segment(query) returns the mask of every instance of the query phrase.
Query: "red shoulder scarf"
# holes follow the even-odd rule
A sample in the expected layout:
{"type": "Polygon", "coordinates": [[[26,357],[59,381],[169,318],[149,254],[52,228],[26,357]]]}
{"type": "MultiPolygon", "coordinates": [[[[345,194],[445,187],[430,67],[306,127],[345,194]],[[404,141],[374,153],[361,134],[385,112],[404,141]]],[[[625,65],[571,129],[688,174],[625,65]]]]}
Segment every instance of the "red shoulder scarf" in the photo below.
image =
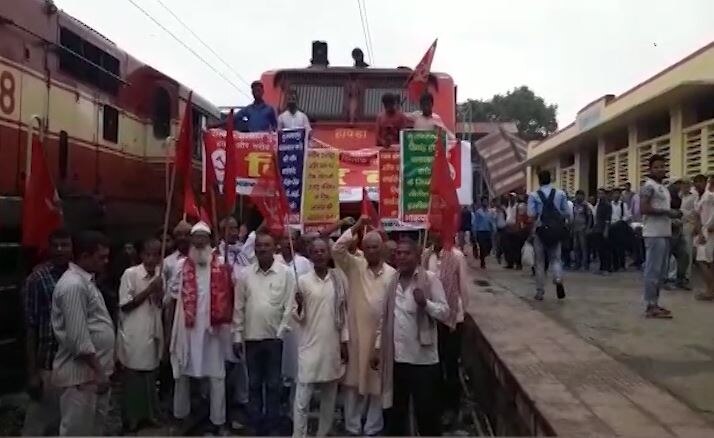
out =
{"type": "MultiPolygon", "coordinates": [[[[219,262],[218,258],[214,253],[210,265],[210,320],[211,326],[232,323],[233,303],[234,298],[230,268],[228,265],[219,262]]],[[[182,271],[182,285],[181,294],[184,310],[186,327],[191,328],[195,324],[197,308],[197,291],[196,266],[193,260],[186,258],[182,271]]]]}

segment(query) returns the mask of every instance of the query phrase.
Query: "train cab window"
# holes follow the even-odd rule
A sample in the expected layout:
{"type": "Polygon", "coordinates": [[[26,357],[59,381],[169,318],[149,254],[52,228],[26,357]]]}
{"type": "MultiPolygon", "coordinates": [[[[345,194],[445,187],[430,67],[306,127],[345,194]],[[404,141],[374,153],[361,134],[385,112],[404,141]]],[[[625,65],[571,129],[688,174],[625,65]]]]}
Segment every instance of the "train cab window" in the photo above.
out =
{"type": "Polygon", "coordinates": [[[119,115],[117,109],[109,105],[104,104],[103,109],[103,139],[110,142],[114,143],[118,143],[118,133],[119,115]]]}
{"type": "Polygon", "coordinates": [[[60,27],[60,44],[61,50],[59,56],[61,70],[81,81],[85,82],[111,94],[117,94],[121,79],[120,74],[120,60],[101,48],[85,40],[79,35],[64,27],[60,27]]]}
{"type": "Polygon", "coordinates": [[[58,163],[60,180],[64,180],[67,178],[69,153],[68,146],[68,135],[66,131],[62,130],[59,134],[59,154],[58,163]]]}
{"type": "Polygon", "coordinates": [[[171,100],[168,92],[164,88],[160,87],[155,90],[153,105],[153,115],[152,120],[154,137],[158,139],[164,139],[170,135],[171,121],[171,100]]]}

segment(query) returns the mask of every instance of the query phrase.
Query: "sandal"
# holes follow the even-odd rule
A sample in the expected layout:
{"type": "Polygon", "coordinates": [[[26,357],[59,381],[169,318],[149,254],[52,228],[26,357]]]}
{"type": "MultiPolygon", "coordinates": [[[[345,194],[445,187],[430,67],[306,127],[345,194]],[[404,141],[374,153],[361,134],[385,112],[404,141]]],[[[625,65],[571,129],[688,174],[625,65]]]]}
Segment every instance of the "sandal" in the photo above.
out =
{"type": "Polygon", "coordinates": [[[660,319],[672,319],[672,314],[668,310],[661,308],[657,306],[652,306],[647,309],[645,313],[645,318],[660,319]]]}

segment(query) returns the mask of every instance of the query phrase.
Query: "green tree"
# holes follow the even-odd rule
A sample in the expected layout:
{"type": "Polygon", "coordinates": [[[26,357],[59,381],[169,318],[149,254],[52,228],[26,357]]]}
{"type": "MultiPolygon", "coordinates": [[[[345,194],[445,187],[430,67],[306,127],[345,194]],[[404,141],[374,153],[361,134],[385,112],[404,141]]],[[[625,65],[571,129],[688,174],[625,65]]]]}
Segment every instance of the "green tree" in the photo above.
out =
{"type": "Polygon", "coordinates": [[[520,86],[504,94],[496,94],[489,100],[473,100],[469,99],[465,102],[458,105],[458,121],[481,122],[503,122],[512,121],[516,123],[520,137],[526,140],[540,140],[557,130],[557,123],[556,119],[557,105],[549,105],[526,86],[520,86]]]}

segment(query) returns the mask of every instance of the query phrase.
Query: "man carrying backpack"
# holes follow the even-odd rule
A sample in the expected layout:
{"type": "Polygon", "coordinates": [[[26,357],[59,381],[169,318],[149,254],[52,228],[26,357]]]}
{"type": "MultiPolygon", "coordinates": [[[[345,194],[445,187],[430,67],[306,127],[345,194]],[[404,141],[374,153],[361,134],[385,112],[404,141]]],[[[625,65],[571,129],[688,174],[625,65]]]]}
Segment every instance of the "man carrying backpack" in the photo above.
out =
{"type": "Polygon", "coordinates": [[[566,219],[570,213],[568,207],[567,198],[564,192],[551,186],[551,176],[549,171],[543,170],[538,173],[539,189],[529,195],[528,204],[528,214],[534,224],[532,236],[535,256],[536,286],[535,300],[542,301],[545,291],[545,261],[547,256],[553,275],[557,297],[562,300],[565,296],[565,291],[562,280],[561,243],[567,234],[566,219]]]}

